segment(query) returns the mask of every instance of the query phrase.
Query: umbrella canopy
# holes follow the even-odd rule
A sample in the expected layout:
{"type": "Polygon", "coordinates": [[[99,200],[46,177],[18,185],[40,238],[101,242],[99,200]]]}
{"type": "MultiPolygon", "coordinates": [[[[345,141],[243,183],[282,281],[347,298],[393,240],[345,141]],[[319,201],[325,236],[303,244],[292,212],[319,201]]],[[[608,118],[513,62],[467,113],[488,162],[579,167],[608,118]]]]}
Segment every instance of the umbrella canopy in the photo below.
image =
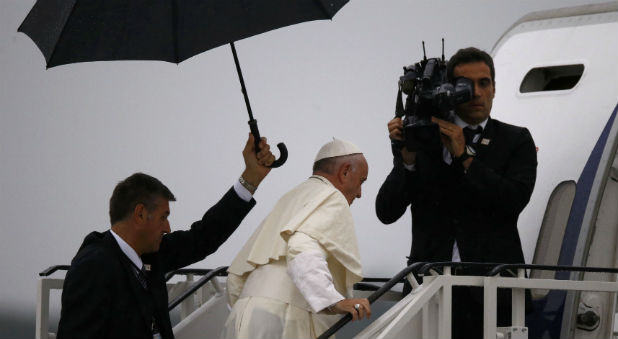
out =
{"type": "Polygon", "coordinates": [[[158,60],[178,63],[207,50],[235,41],[281,27],[312,20],[331,19],[349,0],[137,0],[38,0],[18,30],[28,35],[42,51],[48,67],[80,62],[111,60],[158,60]]]}
{"type": "MultiPolygon", "coordinates": [[[[157,60],[178,63],[207,50],[230,43],[249,116],[250,129],[255,138],[255,147],[258,152],[260,137],[256,121],[253,116],[236,51],[233,42],[248,37],[281,27],[312,20],[331,19],[349,0],[54,0],[38,0],[18,29],[30,37],[43,53],[48,68],[66,64],[93,61],[126,60],[157,60]]],[[[278,143],[281,156],[270,167],[280,167],[287,160],[287,149],[283,143],[278,143]]]]}

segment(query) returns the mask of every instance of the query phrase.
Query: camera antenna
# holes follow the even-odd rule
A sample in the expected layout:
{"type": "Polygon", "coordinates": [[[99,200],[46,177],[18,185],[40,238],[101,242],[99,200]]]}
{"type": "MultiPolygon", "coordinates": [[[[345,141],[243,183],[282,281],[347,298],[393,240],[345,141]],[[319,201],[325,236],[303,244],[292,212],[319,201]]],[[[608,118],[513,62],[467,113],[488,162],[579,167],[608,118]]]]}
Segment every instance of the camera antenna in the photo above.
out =
{"type": "Polygon", "coordinates": [[[427,61],[426,53],[425,49],[425,45],[424,41],[422,41],[422,45],[424,58],[424,61],[427,61]]]}
{"type": "Polygon", "coordinates": [[[444,38],[442,38],[442,61],[445,62],[444,47],[444,38]]]}

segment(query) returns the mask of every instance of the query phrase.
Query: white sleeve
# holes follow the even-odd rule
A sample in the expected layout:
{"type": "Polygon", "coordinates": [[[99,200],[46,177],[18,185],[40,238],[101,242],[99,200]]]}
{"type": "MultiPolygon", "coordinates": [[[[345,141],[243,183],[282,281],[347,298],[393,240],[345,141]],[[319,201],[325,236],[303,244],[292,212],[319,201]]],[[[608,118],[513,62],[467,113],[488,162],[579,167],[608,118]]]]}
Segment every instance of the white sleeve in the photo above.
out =
{"type": "Polygon", "coordinates": [[[334,287],[333,280],[326,261],[327,253],[318,241],[301,232],[295,232],[288,240],[287,262],[288,264],[287,270],[288,274],[292,280],[312,309],[316,313],[345,298],[334,287]]]}
{"type": "Polygon", "coordinates": [[[226,290],[228,305],[232,306],[236,303],[241,293],[244,286],[245,279],[236,275],[232,273],[228,273],[226,284],[226,290]]]}
{"type": "Polygon", "coordinates": [[[243,200],[247,202],[248,202],[252,199],[253,195],[237,180],[236,181],[233,186],[234,189],[237,195],[243,200]]]}

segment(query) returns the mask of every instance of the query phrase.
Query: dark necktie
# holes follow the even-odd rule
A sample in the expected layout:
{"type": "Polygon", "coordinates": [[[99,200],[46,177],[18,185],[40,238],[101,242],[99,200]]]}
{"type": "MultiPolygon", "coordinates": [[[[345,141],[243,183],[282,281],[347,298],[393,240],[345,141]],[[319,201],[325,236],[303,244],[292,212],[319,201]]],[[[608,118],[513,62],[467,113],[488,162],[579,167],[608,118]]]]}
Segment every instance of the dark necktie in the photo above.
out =
{"type": "Polygon", "coordinates": [[[137,267],[134,267],[136,276],[138,280],[144,289],[148,289],[148,285],[146,276],[146,272],[144,268],[144,266],[143,265],[141,269],[137,269],[137,267]]]}
{"type": "MultiPolygon", "coordinates": [[[[134,264],[134,269],[135,269],[138,280],[144,289],[148,290],[147,276],[147,272],[144,265],[142,265],[141,269],[138,270],[136,266],[134,264]]],[[[153,338],[161,338],[161,337],[158,325],[154,315],[152,317],[151,329],[153,336],[153,338]]]]}
{"type": "MultiPolygon", "coordinates": [[[[136,276],[140,284],[144,289],[148,290],[147,273],[144,265],[139,269],[133,262],[129,260],[134,270],[136,276]]],[[[161,338],[158,325],[153,314],[152,321],[151,330],[154,338],[161,338]]]]}
{"type": "Polygon", "coordinates": [[[474,137],[482,132],[482,127],[477,125],[477,129],[473,129],[468,126],[463,129],[464,134],[466,143],[466,145],[470,145],[474,144],[474,137]]]}

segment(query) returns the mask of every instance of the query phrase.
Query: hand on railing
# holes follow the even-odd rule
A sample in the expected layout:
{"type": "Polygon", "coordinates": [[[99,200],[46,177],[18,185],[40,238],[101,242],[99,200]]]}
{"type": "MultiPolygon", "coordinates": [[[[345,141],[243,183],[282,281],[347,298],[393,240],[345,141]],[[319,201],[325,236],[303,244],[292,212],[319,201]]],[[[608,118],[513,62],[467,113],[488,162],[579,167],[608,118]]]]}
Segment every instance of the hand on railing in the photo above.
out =
{"type": "Polygon", "coordinates": [[[348,299],[344,299],[338,302],[333,306],[329,310],[334,313],[341,314],[347,313],[351,315],[353,321],[360,320],[364,317],[368,319],[371,317],[371,308],[368,299],[364,298],[350,298],[348,299]]]}
{"type": "MultiPolygon", "coordinates": [[[[409,274],[416,271],[427,263],[425,262],[418,262],[410,265],[400,272],[367,298],[368,302],[372,303],[392,288],[396,284],[403,281],[404,278],[409,274]]],[[[319,336],[318,339],[325,339],[329,338],[337,332],[341,328],[351,320],[351,316],[347,315],[343,317],[336,323],[319,336]]]]}

